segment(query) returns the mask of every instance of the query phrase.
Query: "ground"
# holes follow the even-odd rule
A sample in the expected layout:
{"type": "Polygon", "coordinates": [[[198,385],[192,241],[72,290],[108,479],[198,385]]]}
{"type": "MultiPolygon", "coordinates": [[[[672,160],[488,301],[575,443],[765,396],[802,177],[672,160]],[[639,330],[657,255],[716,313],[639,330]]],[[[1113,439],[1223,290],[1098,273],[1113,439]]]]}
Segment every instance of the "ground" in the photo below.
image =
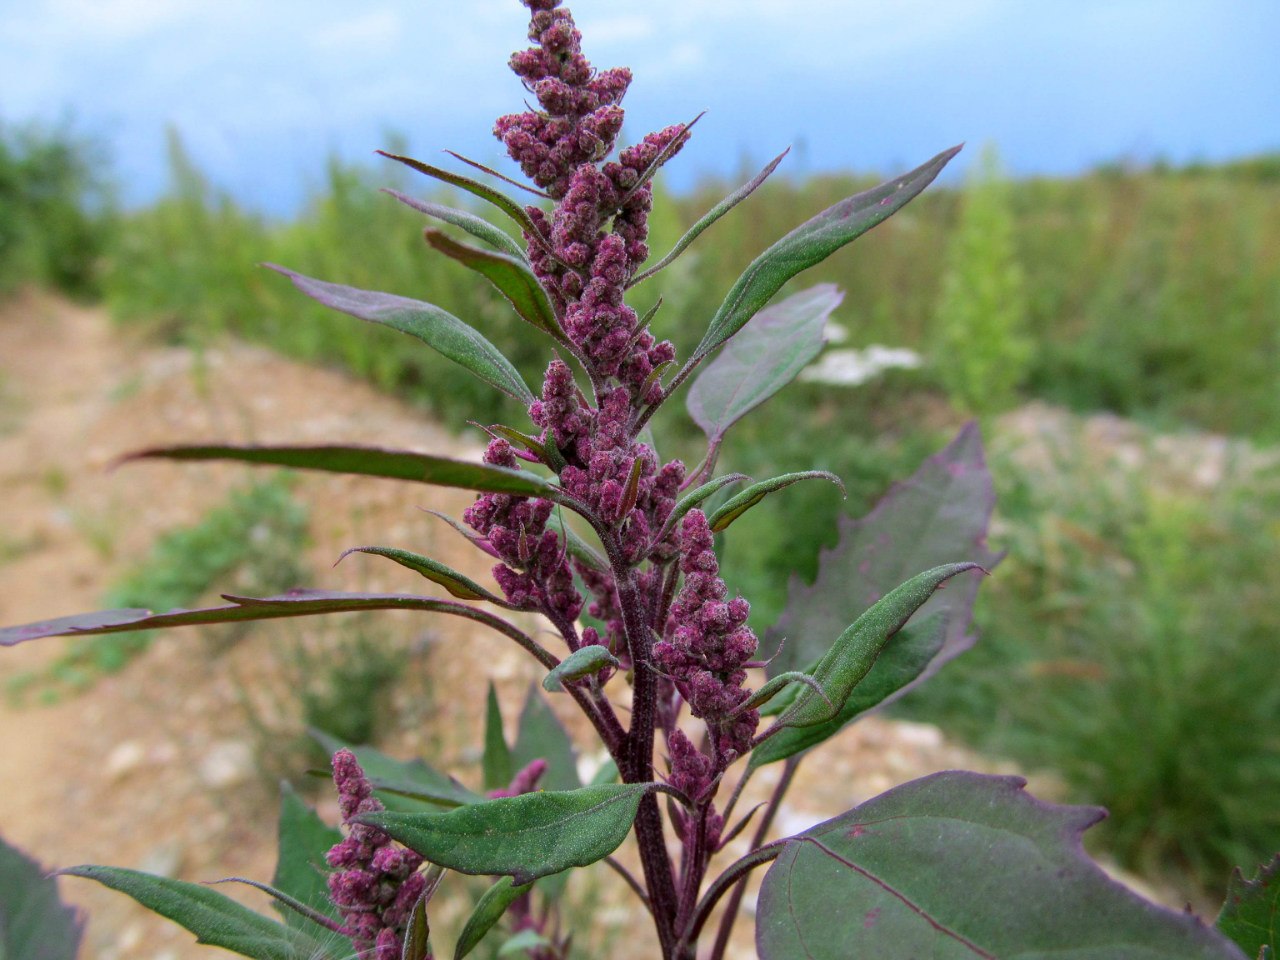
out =
{"type": "MultiPolygon", "coordinates": [[[[144,343],[113,329],[102,311],[30,294],[0,309],[0,623],[11,624],[96,609],[108,584],[138,562],[159,533],[197,520],[245,480],[250,467],[139,463],[110,469],[117,456],[148,445],[205,440],[272,442],[359,442],[474,458],[478,441],[458,439],[422,413],[334,372],[294,364],[259,349],[236,344],[202,353],[144,343]]],[[[320,628],[312,620],[257,627],[237,643],[214,647],[192,630],[170,631],[127,668],[51,705],[0,700],[0,834],[51,867],[103,862],[199,881],[235,876],[271,878],[278,788],[267,773],[283,761],[264,745],[262,730],[289,730],[298,723],[289,699],[286,649],[320,628]]],[[[484,678],[493,675],[513,715],[523,690],[541,671],[510,644],[451,623],[394,613],[374,622],[380,642],[403,645],[416,678],[400,685],[392,708],[399,724],[381,746],[400,756],[430,753],[475,786],[484,678]]],[[[330,569],[344,547],[363,544],[403,546],[435,557],[484,582],[489,563],[421,506],[458,516],[468,501],[466,494],[368,479],[312,475],[300,478],[294,494],[310,507],[311,539],[306,561],[321,588],[432,592],[415,574],[375,558],[358,556],[330,569]]],[[[829,762],[806,765],[777,826],[791,833],[913,776],[955,767],[1005,772],[1012,768],[949,744],[936,728],[870,718],[827,747],[829,762]]],[[[231,954],[193,944],[191,935],[89,881],[67,879],[61,889],[88,917],[83,960],[197,960],[231,954]]],[[[46,666],[64,647],[53,639],[3,651],[0,681],[46,666]]],[[[615,935],[644,919],[611,892],[592,922],[615,935]]],[[[608,955],[646,957],[644,938],[614,937],[608,955]]],[[[749,924],[743,923],[737,956],[750,957],[749,924]]],[[[260,894],[230,890],[258,909],[267,909],[260,894]]],[[[333,820],[337,810],[320,790],[320,812],[333,820]]],[[[565,703],[555,703],[563,719],[581,733],[565,703]]],[[[771,785],[768,769],[754,786],[763,796],[771,785]]]]}

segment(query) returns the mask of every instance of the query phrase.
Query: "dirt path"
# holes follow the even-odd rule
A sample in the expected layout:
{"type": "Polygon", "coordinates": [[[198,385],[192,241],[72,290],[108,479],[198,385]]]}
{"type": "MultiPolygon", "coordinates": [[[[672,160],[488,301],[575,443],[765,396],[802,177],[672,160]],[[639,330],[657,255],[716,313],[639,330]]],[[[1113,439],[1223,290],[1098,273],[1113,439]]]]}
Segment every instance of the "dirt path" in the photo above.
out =
{"type": "MultiPolygon", "coordinates": [[[[140,344],[112,329],[101,312],[30,296],[0,310],[0,623],[10,624],[98,608],[106,586],[139,561],[160,532],[194,522],[246,480],[246,467],[145,464],[105,470],[116,455],[153,444],[199,440],[368,443],[471,456],[478,454],[419,413],[338,374],[297,365],[255,348],[234,346],[204,354],[140,344]]],[[[268,880],[274,868],[276,788],[262,773],[269,763],[248,719],[285,729],[293,721],[280,649],[316,627],[298,621],[258,628],[228,650],[213,651],[190,632],[172,631],[126,669],[53,706],[0,704],[0,833],[54,867],[90,861],[138,868],[197,881],[239,874],[268,880]]],[[[476,756],[484,676],[494,676],[512,706],[539,670],[509,646],[446,623],[388,615],[375,621],[379,642],[406,645],[417,678],[396,690],[397,731],[384,747],[401,756],[442,752],[462,778],[476,780],[476,756]]],[[[485,582],[488,564],[453,532],[414,507],[428,505],[457,517],[469,499],[466,495],[372,480],[316,475],[300,477],[294,495],[310,507],[312,544],[306,557],[317,587],[423,592],[423,581],[395,566],[363,557],[329,568],[344,547],[365,542],[404,546],[435,556],[485,582]]],[[[907,779],[946,768],[1002,769],[948,744],[934,728],[871,718],[838,738],[824,764],[805,767],[778,826],[798,830],[907,779]]],[[[193,944],[189,934],[87,881],[63,881],[64,894],[90,916],[83,960],[195,960],[231,954],[193,944]]],[[[592,925],[615,933],[610,957],[647,957],[646,938],[616,936],[642,919],[635,910],[617,906],[595,912],[592,925]]],[[[62,647],[57,640],[6,650],[0,658],[0,681],[47,665],[62,647]]],[[[753,957],[746,922],[735,955],[753,957]]],[[[772,785],[768,769],[752,787],[763,796],[772,785]]],[[[244,901],[264,910],[264,899],[252,893],[244,901]]]]}

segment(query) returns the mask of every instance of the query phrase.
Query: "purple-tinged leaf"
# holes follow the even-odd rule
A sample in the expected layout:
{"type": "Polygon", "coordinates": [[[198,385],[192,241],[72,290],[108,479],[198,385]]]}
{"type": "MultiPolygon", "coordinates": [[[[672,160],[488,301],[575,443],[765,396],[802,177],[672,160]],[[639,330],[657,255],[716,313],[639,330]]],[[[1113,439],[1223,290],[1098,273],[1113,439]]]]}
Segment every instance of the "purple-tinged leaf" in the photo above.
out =
{"type": "Polygon", "coordinates": [[[494,684],[491,679],[488,685],[482,759],[481,757],[483,787],[486,791],[506,789],[513,778],[516,768],[512,759],[510,749],[504,735],[502,715],[494,684]]]}
{"type": "Polygon", "coordinates": [[[670,252],[656,264],[635,277],[627,284],[628,288],[633,287],[656,274],[669,265],[702,233],[735,206],[756,190],[773,172],[790,150],[786,149],[773,160],[754,178],[723,199],[695,223],[677,242],[670,252]]]}
{"type": "Polygon", "coordinates": [[[843,299],[843,294],[834,284],[822,284],[788,297],[756,314],[703,370],[691,384],[686,401],[687,409],[713,446],[717,446],[729,427],[791,382],[819,353],[824,343],[823,333],[827,320],[843,299]]]}
{"type": "Polygon", "coordinates": [[[712,319],[708,329],[677,380],[681,381],[706,356],[737,333],[791,278],[822,260],[885,220],[925,189],[959,150],[959,145],[946,151],[909,173],[839,202],[798,227],[775,243],[753,261],[734,285],[712,319]]]}
{"type": "Polygon", "coordinates": [[[1225,901],[1216,922],[1217,928],[1236,943],[1250,960],[1277,960],[1280,956],[1280,852],[1269,863],[1260,867],[1256,876],[1251,880],[1246,880],[1238,867],[1234,870],[1229,882],[1225,901]]]}
{"type": "Polygon", "coordinates": [[[506,601],[464,575],[441,563],[430,558],[408,551],[396,548],[367,546],[349,548],[340,555],[339,562],[352,553],[361,553],[384,557],[418,573],[424,577],[444,587],[451,595],[460,599],[488,601],[504,607],[511,607],[506,601]]]}
{"type": "Polygon", "coordinates": [[[564,682],[576,680],[597,673],[606,667],[618,667],[619,661],[604,645],[592,644],[581,647],[563,659],[559,665],[552,670],[543,678],[542,685],[547,692],[563,692],[564,682]]]}
{"type": "Polygon", "coordinates": [[[518,181],[498,171],[458,153],[452,150],[443,151],[463,163],[519,189],[532,194],[541,199],[551,199],[549,194],[541,190],[518,181]]]}
{"type": "Polygon", "coordinates": [[[569,791],[540,791],[519,796],[484,801],[444,813],[382,813],[362,815],[357,820],[379,828],[437,865],[474,875],[510,875],[518,885],[577,866],[586,866],[608,856],[622,843],[630,829],[642,797],[653,788],[653,784],[620,784],[585,787],[569,791]]]}
{"type": "Polygon", "coordinates": [[[423,214],[458,227],[475,237],[516,258],[527,262],[527,256],[520,244],[507,233],[482,218],[466,212],[415,198],[394,190],[384,189],[384,192],[405,205],[423,214]]]}
{"type": "Polygon", "coordinates": [[[1155,906],[1109,878],[1083,853],[1082,832],[1106,815],[1098,808],[1049,805],[1025,794],[1023,779],[952,771],[907,783],[790,839],[764,879],[758,902],[756,941],[761,960],[848,960],[900,960],[907,957],[1004,960],[1244,960],[1244,955],[1223,936],[1191,916],[1155,906]]]}
{"type": "Polygon", "coordinates": [[[541,788],[556,791],[566,791],[578,788],[581,784],[577,768],[577,755],[569,734],[557,718],[535,683],[530,683],[525,702],[518,720],[516,741],[511,750],[514,769],[518,771],[537,759],[545,760],[548,766],[540,781],[541,788]]]}
{"type": "Polygon", "coordinates": [[[821,687],[823,696],[810,687],[801,687],[795,698],[776,722],[783,727],[802,727],[829,722],[842,710],[856,687],[869,673],[882,650],[906,623],[945,582],[958,574],[978,568],[974,563],[957,563],[940,566],[920,574],[888,593],[843,631],[810,672],[821,687]]]}
{"type": "Polygon", "coordinates": [[[502,917],[508,907],[531,889],[532,884],[516,885],[510,876],[503,876],[483,894],[468,918],[458,939],[453,956],[455,960],[461,960],[473,950],[502,917]]]}
{"type": "MultiPolygon", "coordinates": [[[[901,630],[898,637],[883,650],[868,674],[856,686],[836,716],[827,722],[803,727],[788,727],[761,743],[750,754],[749,767],[754,768],[786,759],[820,744],[836,734],[846,725],[873,709],[921,676],[930,663],[942,648],[946,634],[946,616],[940,613],[901,630]]],[[[794,698],[796,691],[772,712],[781,712],[794,698]]]]}
{"type": "Polygon", "coordinates": [[[196,935],[198,943],[221,947],[255,960],[308,960],[331,957],[322,945],[305,934],[255,912],[207,886],[121,868],[85,865],[61,870],[60,874],[91,879],[129,896],[152,911],[171,920],[196,935]]]}
{"type": "Polygon", "coordinates": [[[391,294],[364,290],[310,278],[289,269],[272,264],[264,265],[289,278],[297,289],[322,305],[365,321],[384,325],[416,338],[505,394],[527,405],[536,398],[513,365],[492,343],[468,324],[435,305],[391,294]]]}
{"type": "Polygon", "coordinates": [[[230,460],[260,465],[306,469],[404,480],[484,492],[506,493],[554,498],[555,486],[547,480],[529,472],[413,452],[370,447],[341,445],[300,446],[214,445],[183,445],[148,449],[125,456],[122,462],[144,459],[162,459],[191,461],[230,460]]]}
{"type": "Polygon", "coordinates": [[[510,303],[523,320],[559,339],[563,338],[551,301],[526,261],[498,252],[490,251],[459,242],[440,231],[428,228],[424,233],[425,239],[430,246],[487,278],[510,303]]]}
{"type": "Polygon", "coordinates": [[[55,880],[36,862],[14,847],[0,839],[0,957],[16,960],[75,960],[81,939],[81,922],[75,910],[61,901],[55,880]]]}
{"type": "Polygon", "coordinates": [[[828,471],[812,470],[781,475],[755,484],[733,497],[714,511],[708,519],[711,532],[720,532],[727,528],[731,523],[770,494],[805,479],[825,479],[835,484],[844,493],[844,485],[840,478],[828,471]]]}
{"type": "Polygon", "coordinates": [[[309,734],[332,756],[340,749],[347,749],[353,753],[388,809],[404,812],[421,812],[425,805],[433,808],[463,806],[483,799],[480,795],[468,789],[451,776],[436,770],[420,760],[402,761],[391,757],[371,747],[350,745],[319,730],[312,729],[309,734]]]}
{"type": "MultiPolygon", "coordinates": [[[[810,587],[793,578],[786,608],[776,625],[767,631],[764,648],[778,653],[769,667],[770,674],[805,669],[825,653],[830,640],[893,588],[921,570],[944,563],[971,561],[990,571],[1000,558],[986,547],[986,536],[994,501],[994,492],[976,424],[969,424],[941,453],[929,458],[911,478],[893,487],[863,520],[840,519],[840,543],[821,554],[817,577],[810,587]]],[[[946,613],[947,637],[944,647],[924,674],[925,678],[975,642],[969,627],[980,574],[964,574],[935,595],[917,613],[917,622],[935,613],[946,613]]]]}
{"type": "Polygon", "coordinates": [[[506,214],[527,234],[539,236],[536,226],[522,205],[508,196],[493,188],[464,176],[441,169],[410,158],[381,151],[377,151],[383,156],[406,165],[415,170],[433,178],[465,190],[493,205],[506,214]]]}
{"type": "Polygon", "coordinates": [[[429,886],[415,903],[406,926],[405,936],[400,960],[431,960],[430,927],[427,911],[427,905],[434,888],[429,886]]]}
{"type": "MultiPolygon", "coordinates": [[[[330,899],[327,883],[328,868],[325,857],[329,849],[342,839],[341,831],[324,823],[310,806],[306,804],[286,781],[282,788],[278,835],[278,857],[272,885],[310,909],[317,911],[336,922],[339,917],[330,899]]],[[[278,906],[285,923],[292,928],[314,932],[312,922],[296,911],[278,906]]]]}

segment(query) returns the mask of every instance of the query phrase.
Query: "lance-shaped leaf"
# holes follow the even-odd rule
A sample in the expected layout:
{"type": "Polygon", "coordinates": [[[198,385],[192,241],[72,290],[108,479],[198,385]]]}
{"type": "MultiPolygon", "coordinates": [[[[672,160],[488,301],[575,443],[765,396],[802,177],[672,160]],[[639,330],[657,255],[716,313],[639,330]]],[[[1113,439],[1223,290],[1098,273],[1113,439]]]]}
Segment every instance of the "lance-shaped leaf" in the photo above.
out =
{"type": "Polygon", "coordinates": [[[632,287],[655,275],[671,263],[702,233],[735,206],[756,190],[771,174],[791,149],[787,149],[773,160],[754,178],[723,199],[695,223],[677,242],[670,252],[656,264],[631,280],[626,286],[632,287]]]}
{"type": "Polygon", "coordinates": [[[164,459],[188,461],[222,460],[404,480],[484,492],[497,492],[553,498],[557,488],[547,480],[533,473],[420,453],[371,447],[339,445],[305,446],[212,445],[183,445],[142,450],[124,457],[124,462],[141,459],[164,459]]]}
{"type": "Polygon", "coordinates": [[[312,729],[309,733],[331,756],[341,749],[350,750],[356,757],[382,801],[389,809],[404,812],[420,812],[426,807],[458,807],[483,800],[482,796],[470,790],[449,775],[439,771],[420,760],[404,761],[393,758],[371,747],[350,745],[321,731],[312,729]]]}
{"type": "Polygon", "coordinates": [[[0,630],[0,646],[9,646],[37,638],[66,635],[103,634],[135,630],[228,623],[349,612],[390,609],[413,610],[451,614],[484,623],[503,633],[510,625],[486,612],[464,604],[436,598],[397,594],[368,594],[297,590],[268,598],[226,597],[231,605],[194,610],[173,610],[159,615],[143,609],[111,610],[47,620],[0,630]]]}
{"type": "MultiPolygon", "coordinates": [[[[286,782],[282,788],[278,835],[278,858],[272,884],[275,888],[309,908],[326,915],[336,921],[340,919],[330,897],[327,883],[328,867],[324,858],[329,849],[342,840],[342,834],[337,828],[327,826],[286,782]]],[[[316,932],[312,922],[296,911],[277,903],[276,907],[287,925],[295,929],[316,932]]]]}
{"type": "Polygon", "coordinates": [[[1240,868],[1235,869],[1229,881],[1226,898],[1217,920],[1217,928],[1235,942],[1250,960],[1277,960],[1280,956],[1280,852],[1266,865],[1262,866],[1253,880],[1246,880],[1240,868]]]}
{"type": "Polygon", "coordinates": [[[844,706],[855,687],[870,671],[881,651],[914,614],[945,581],[960,573],[977,568],[973,563],[946,564],[918,575],[887,594],[844,631],[811,671],[825,695],[825,700],[812,688],[802,687],[791,704],[776,721],[783,726],[800,727],[826,722],[834,718],[844,706]]]}
{"type": "MultiPolygon", "coordinates": [[[[768,668],[770,674],[806,669],[825,653],[831,639],[892,589],[920,571],[947,562],[972,561],[990,571],[1000,557],[986,548],[986,535],[995,497],[976,424],[969,424],[943,451],[927,460],[911,478],[893,487],[868,515],[860,520],[841,518],[839,544],[820,555],[817,578],[810,587],[793,578],[785,610],[776,625],[767,631],[763,649],[777,653],[768,668]]],[[[974,643],[970,618],[981,575],[967,572],[934,595],[917,614],[917,621],[941,611],[947,614],[947,640],[924,677],[974,643]]]]}
{"type": "Polygon", "coordinates": [[[484,788],[488,790],[506,789],[513,779],[516,769],[504,733],[502,716],[495,686],[491,680],[488,685],[482,759],[482,776],[484,788]]]}
{"type": "Polygon", "coordinates": [[[444,813],[385,813],[361,815],[359,821],[378,827],[431,862],[466,874],[511,875],[518,884],[598,861],[611,853],[626,839],[641,800],[652,784],[622,784],[586,787],[564,792],[544,791],[486,801],[444,813]]]}
{"type": "Polygon", "coordinates": [[[470,325],[435,305],[387,293],[369,291],[314,279],[273,264],[265,265],[288,277],[298,290],[325,306],[365,321],[384,325],[414,337],[507,395],[528,405],[535,397],[516,369],[494,345],[470,325]]]}
{"type": "Polygon", "coordinates": [[[714,511],[708,519],[710,529],[714,532],[720,532],[727,528],[731,523],[770,494],[805,479],[824,479],[836,484],[844,494],[844,483],[835,475],[826,471],[815,470],[786,474],[754,484],[730,499],[714,511]]]}
{"type": "Polygon", "coordinates": [[[513,766],[518,771],[539,758],[547,762],[547,769],[540,781],[541,787],[548,790],[571,790],[582,785],[577,770],[577,758],[572,739],[534,683],[530,683],[518,723],[516,741],[512,749],[513,766]]]}
{"type": "Polygon", "coordinates": [[[526,233],[539,236],[535,225],[522,205],[502,192],[470,178],[406,157],[378,151],[383,156],[404,164],[417,171],[436,179],[467,191],[493,205],[506,214],[526,233]]]}
{"type": "Polygon", "coordinates": [[[744,474],[732,473],[715,478],[686,493],[677,501],[654,540],[655,544],[665,538],[691,510],[700,506],[726,486],[751,479],[744,474]]]}
{"type": "Polygon", "coordinates": [[[791,296],[761,311],[750,319],[717,357],[704,368],[691,385],[686,400],[687,409],[713,445],[718,444],[730,426],[792,381],[820,352],[824,343],[823,331],[830,315],[843,299],[843,294],[834,284],[822,284],[791,296]]]}
{"type": "Polygon", "coordinates": [[[423,233],[429,245],[485,277],[508,299],[520,317],[534,326],[558,337],[562,336],[551,302],[527,262],[503,253],[485,250],[462,243],[437,230],[429,229],[423,233]]]}
{"type": "Polygon", "coordinates": [[[429,580],[441,585],[452,595],[461,599],[487,601],[506,607],[510,606],[506,601],[464,575],[435,560],[412,552],[396,548],[369,546],[348,548],[339,556],[339,562],[351,553],[363,553],[384,557],[417,572],[429,580]]]}
{"type": "Polygon", "coordinates": [[[705,335],[691,356],[685,369],[690,369],[703,358],[734,335],[794,276],[816,264],[886,219],[925,189],[959,150],[958,146],[942,153],[917,169],[874,188],[843,200],[814,217],[779,240],[753,261],[731,289],[713,318],[705,335]]]}
{"type": "Polygon", "coordinates": [[[460,960],[472,951],[501,918],[509,906],[531,889],[532,884],[517,885],[510,876],[504,876],[489,888],[481,897],[466,922],[455,947],[454,960],[460,960]]]}
{"type": "Polygon", "coordinates": [[[1191,916],[1156,907],[1109,878],[1083,853],[1082,832],[1106,814],[1097,808],[1046,805],[1025,793],[1023,779],[952,771],[912,781],[790,839],[764,879],[758,902],[756,941],[761,960],[847,960],[899,960],[906,957],[1005,960],[1244,960],[1244,955],[1223,936],[1191,916]]]}
{"type": "MultiPolygon", "coordinates": [[[[848,699],[833,719],[826,722],[803,727],[787,727],[763,742],[750,753],[749,767],[754,768],[786,759],[824,742],[860,716],[873,709],[918,678],[942,648],[946,635],[946,616],[939,612],[917,625],[905,627],[896,639],[883,650],[868,674],[854,688],[848,699]]],[[[789,699],[793,700],[800,687],[795,687],[789,699]]]]}
{"type": "Polygon", "coordinates": [[[197,942],[220,947],[256,960],[309,960],[331,956],[318,941],[250,909],[206,886],[121,868],[87,865],[64,869],[61,874],[88,878],[127,895],[152,911],[173,921],[197,936],[197,942]]]}
{"type": "Polygon", "coordinates": [[[609,666],[617,667],[620,661],[604,646],[599,644],[591,644],[580,648],[569,655],[543,678],[542,685],[547,692],[560,692],[564,690],[563,682],[575,680],[594,674],[609,666]]]}
{"type": "Polygon", "coordinates": [[[75,910],[61,901],[55,880],[33,860],[0,839],[0,957],[16,960],[75,960],[81,938],[81,924],[75,910]]]}
{"type": "Polygon", "coordinates": [[[407,206],[426,215],[458,227],[475,237],[518,259],[527,261],[526,253],[520,244],[506,232],[483,219],[470,213],[408,196],[398,191],[386,189],[385,192],[407,206]]]}
{"type": "Polygon", "coordinates": [[[432,891],[428,888],[414,905],[407,923],[400,960],[431,960],[430,927],[427,911],[427,904],[432,891]]]}

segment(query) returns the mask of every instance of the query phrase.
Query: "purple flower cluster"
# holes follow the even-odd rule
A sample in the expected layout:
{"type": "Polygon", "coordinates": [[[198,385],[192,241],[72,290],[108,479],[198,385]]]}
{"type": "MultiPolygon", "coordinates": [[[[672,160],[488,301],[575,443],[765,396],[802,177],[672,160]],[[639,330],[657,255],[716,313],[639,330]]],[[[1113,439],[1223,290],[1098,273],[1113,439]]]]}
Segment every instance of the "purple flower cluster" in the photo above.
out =
{"type": "Polygon", "coordinates": [[[745,623],[751,606],[742,597],[726,600],[727,588],[718,574],[718,563],[712,547],[712,534],[704,513],[692,509],[681,522],[680,565],[685,581],[671,608],[663,639],[653,647],[654,661],[671,677],[679,693],[689,704],[692,714],[706,722],[712,743],[716,763],[722,770],[731,760],[747,752],[759,721],[758,710],[740,708],[750,693],[743,687],[746,677],[745,667],[758,646],[756,635],[745,623]]]}
{"type": "Polygon", "coordinates": [[[342,817],[349,830],[348,836],[331,848],[326,861],[334,869],[327,880],[331,898],[341,913],[346,929],[357,951],[373,960],[400,960],[405,930],[413,908],[426,886],[425,876],[418,871],[423,862],[422,857],[413,851],[396,845],[388,835],[373,827],[352,821],[357,815],[382,811],[384,806],[372,796],[372,786],[354,755],[349,750],[339,750],[333,758],[333,779],[338,792],[342,817]]]}

